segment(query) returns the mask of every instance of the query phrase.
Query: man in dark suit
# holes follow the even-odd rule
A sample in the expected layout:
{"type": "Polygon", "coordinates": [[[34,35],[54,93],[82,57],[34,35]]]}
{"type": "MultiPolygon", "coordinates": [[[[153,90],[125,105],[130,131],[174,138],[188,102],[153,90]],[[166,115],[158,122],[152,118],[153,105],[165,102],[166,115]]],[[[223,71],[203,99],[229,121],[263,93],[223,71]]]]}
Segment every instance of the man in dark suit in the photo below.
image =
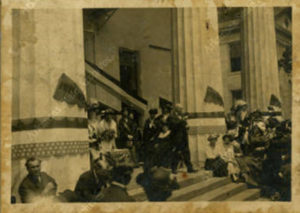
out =
{"type": "Polygon", "coordinates": [[[176,104],[174,108],[172,116],[173,118],[173,126],[172,131],[173,135],[172,140],[173,150],[172,165],[172,172],[176,174],[177,167],[180,160],[181,159],[183,160],[187,168],[187,171],[190,173],[196,172],[198,170],[194,170],[191,161],[188,139],[188,125],[186,120],[187,118],[184,114],[182,110],[183,110],[181,105],[180,104],[176,104]]]}
{"type": "Polygon", "coordinates": [[[101,192],[107,185],[110,179],[110,171],[109,173],[110,166],[105,156],[102,154],[99,158],[94,161],[92,169],[88,171],[83,173],[79,178],[75,187],[75,192],[77,197],[77,201],[86,202],[95,202],[99,201],[101,192]]]}
{"type": "Polygon", "coordinates": [[[41,172],[41,160],[34,157],[27,159],[25,165],[28,172],[28,174],[23,180],[19,187],[19,192],[21,199],[22,203],[31,203],[37,201],[42,198],[54,198],[56,194],[57,186],[57,185],[54,179],[44,172],[41,172]]]}
{"type": "Polygon", "coordinates": [[[143,140],[146,144],[147,145],[151,144],[154,140],[157,133],[157,124],[156,119],[155,119],[158,112],[158,110],[156,109],[150,109],[149,112],[149,116],[150,116],[145,122],[143,132],[143,140]]]}
{"type": "Polygon", "coordinates": [[[162,112],[163,113],[156,118],[157,126],[157,132],[158,130],[157,136],[154,147],[155,147],[155,157],[156,163],[154,163],[154,165],[163,167],[168,168],[171,166],[172,158],[173,154],[172,150],[173,144],[172,146],[173,141],[174,131],[173,132],[174,122],[174,117],[171,115],[172,105],[167,103],[161,106],[162,112]]]}
{"type": "Polygon", "coordinates": [[[131,131],[129,123],[128,113],[129,113],[127,108],[125,108],[122,112],[122,116],[119,122],[118,127],[119,133],[118,144],[118,148],[121,149],[127,148],[127,143],[130,139],[131,141],[133,137],[131,134],[131,131]]]}
{"type": "Polygon", "coordinates": [[[157,109],[150,109],[149,112],[149,116],[150,116],[145,122],[143,130],[143,138],[144,158],[144,169],[147,170],[147,169],[152,167],[153,161],[155,157],[155,151],[154,144],[155,146],[155,141],[158,135],[158,126],[156,118],[158,111],[157,109]]]}

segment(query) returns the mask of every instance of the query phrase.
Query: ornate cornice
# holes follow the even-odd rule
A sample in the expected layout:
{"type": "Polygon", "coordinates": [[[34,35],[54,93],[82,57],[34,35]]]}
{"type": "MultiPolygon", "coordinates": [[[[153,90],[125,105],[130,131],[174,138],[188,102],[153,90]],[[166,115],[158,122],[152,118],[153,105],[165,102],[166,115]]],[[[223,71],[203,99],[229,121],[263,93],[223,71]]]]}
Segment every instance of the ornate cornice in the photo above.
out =
{"type": "MultiPolygon", "coordinates": [[[[219,28],[219,34],[221,37],[235,33],[239,33],[240,31],[241,25],[240,20],[236,20],[226,23],[220,23],[219,28]]],[[[281,37],[283,38],[278,38],[278,36],[276,36],[276,40],[279,42],[284,43],[291,43],[292,36],[291,32],[280,26],[281,25],[276,24],[275,26],[276,34],[283,36],[281,37]]]]}

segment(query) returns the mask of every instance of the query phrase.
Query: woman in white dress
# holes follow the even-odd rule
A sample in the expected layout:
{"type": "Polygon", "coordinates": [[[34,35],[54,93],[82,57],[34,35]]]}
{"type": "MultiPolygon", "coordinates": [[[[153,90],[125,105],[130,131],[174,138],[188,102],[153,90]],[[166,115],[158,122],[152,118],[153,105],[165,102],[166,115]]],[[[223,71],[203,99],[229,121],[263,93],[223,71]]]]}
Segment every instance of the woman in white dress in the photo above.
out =
{"type": "Polygon", "coordinates": [[[112,115],[113,111],[109,109],[104,111],[104,118],[100,121],[98,126],[97,133],[98,137],[100,137],[100,146],[101,152],[105,153],[110,152],[114,149],[116,148],[116,143],[115,141],[117,137],[117,125],[115,121],[113,120],[112,115]]]}
{"type": "Polygon", "coordinates": [[[231,135],[227,134],[226,134],[222,137],[223,141],[223,144],[224,150],[221,155],[221,157],[227,164],[227,168],[228,174],[232,179],[233,181],[237,181],[239,178],[240,170],[239,165],[236,160],[235,157],[236,155],[234,149],[235,144],[233,144],[233,138],[231,135]]]}

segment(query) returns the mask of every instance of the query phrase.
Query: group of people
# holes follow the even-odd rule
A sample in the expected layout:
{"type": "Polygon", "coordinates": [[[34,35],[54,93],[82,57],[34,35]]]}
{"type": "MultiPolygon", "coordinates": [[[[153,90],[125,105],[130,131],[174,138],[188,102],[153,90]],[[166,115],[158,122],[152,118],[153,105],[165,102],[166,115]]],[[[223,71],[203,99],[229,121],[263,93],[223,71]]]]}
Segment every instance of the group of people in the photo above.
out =
{"type": "Polygon", "coordinates": [[[273,200],[278,200],[285,201],[291,198],[290,180],[291,176],[291,120],[283,120],[278,109],[274,106],[269,106],[267,114],[257,110],[249,112],[247,105],[244,101],[238,101],[236,105],[232,107],[230,113],[227,114],[226,119],[227,132],[221,138],[219,135],[213,134],[208,137],[209,144],[206,151],[206,156],[205,169],[212,170],[215,176],[230,176],[234,182],[245,182],[251,187],[260,187],[263,196],[269,197],[273,200]]]}
{"type": "MultiPolygon", "coordinates": [[[[41,165],[42,161],[40,159],[33,157],[27,159],[25,164],[28,174],[21,183],[18,190],[20,197],[22,203],[33,203],[70,202],[133,202],[136,200],[131,196],[129,195],[126,187],[132,179],[132,176],[134,164],[129,156],[129,152],[123,151],[119,153],[106,153],[93,161],[93,165],[91,168],[80,175],[73,191],[69,189],[59,193],[57,192],[58,186],[54,178],[46,173],[41,171],[41,165]]],[[[153,167],[148,173],[147,180],[143,172],[136,177],[136,182],[143,186],[144,189],[149,201],[164,201],[171,196],[172,190],[180,188],[175,177],[171,177],[169,171],[161,167],[153,167]]],[[[12,203],[16,203],[16,198],[12,197],[12,203]]]]}
{"type": "MultiPolygon", "coordinates": [[[[179,188],[176,178],[177,169],[180,161],[184,162],[189,173],[196,172],[191,163],[188,139],[188,131],[187,114],[183,113],[183,108],[178,104],[174,106],[167,104],[161,107],[161,114],[155,109],[149,109],[149,117],[145,122],[143,130],[139,131],[137,123],[127,109],[123,110],[122,117],[118,123],[113,117],[112,110],[106,110],[96,115],[90,120],[89,127],[90,138],[94,140],[90,150],[90,168],[79,177],[74,190],[67,190],[57,195],[57,185],[54,178],[41,171],[41,161],[35,157],[27,159],[26,166],[28,174],[19,186],[19,194],[23,203],[33,202],[42,198],[50,198],[60,202],[130,202],[135,200],[128,193],[126,187],[132,179],[133,169],[138,166],[138,161],[143,161],[143,172],[137,176],[136,182],[143,187],[149,201],[165,201],[171,196],[172,191],[179,188]]],[[[213,176],[230,176],[234,182],[245,182],[251,187],[261,187],[263,194],[274,200],[290,200],[291,194],[290,184],[291,172],[291,122],[278,116],[273,106],[269,106],[269,113],[265,114],[257,110],[250,113],[245,102],[239,101],[225,117],[227,129],[225,135],[211,134],[207,139],[205,170],[212,170],[213,176]]]]}
{"type": "Polygon", "coordinates": [[[145,122],[143,134],[145,154],[144,169],[146,170],[154,166],[169,168],[172,170],[172,173],[177,174],[178,165],[181,160],[185,163],[188,173],[196,172],[192,165],[190,157],[190,153],[188,141],[188,132],[187,115],[183,114],[182,106],[178,103],[174,108],[169,104],[165,104],[167,105],[162,106],[162,113],[159,115],[157,115],[157,109],[153,109],[149,110],[150,117],[145,122]]]}
{"type": "Polygon", "coordinates": [[[117,122],[113,117],[113,112],[109,109],[101,112],[99,117],[95,116],[91,116],[89,127],[90,138],[91,138],[95,141],[92,145],[91,150],[91,161],[95,159],[101,153],[106,152],[110,152],[114,149],[127,149],[130,151],[131,157],[136,167],[139,167],[139,162],[143,162],[145,167],[150,168],[154,166],[161,166],[172,169],[172,172],[176,174],[178,166],[180,160],[183,160],[186,165],[188,172],[195,172],[191,163],[188,142],[188,131],[187,118],[182,111],[182,107],[178,104],[173,108],[171,104],[166,104],[161,107],[162,114],[158,115],[158,110],[154,108],[149,110],[149,117],[145,122],[143,129],[138,127],[138,122],[134,118],[134,114],[125,108],[122,112],[122,118],[117,122]]]}
{"type": "Polygon", "coordinates": [[[121,119],[117,123],[116,114],[114,111],[110,109],[99,111],[96,108],[89,112],[90,116],[88,128],[89,132],[89,138],[93,141],[91,144],[91,160],[95,159],[100,153],[110,152],[115,149],[123,149],[125,148],[130,150],[131,156],[135,164],[135,167],[138,167],[138,163],[142,160],[142,155],[141,144],[142,140],[141,135],[141,131],[135,118],[134,113],[125,108],[122,113],[121,119]]]}
{"type": "Polygon", "coordinates": [[[41,171],[41,160],[34,157],[27,159],[25,166],[29,174],[24,178],[19,187],[19,194],[22,202],[25,203],[37,202],[50,199],[56,202],[130,202],[135,200],[129,195],[126,188],[132,178],[133,169],[138,166],[137,161],[144,161],[143,172],[137,176],[136,182],[143,187],[149,201],[164,201],[171,196],[172,191],[179,188],[176,176],[172,176],[171,171],[176,174],[179,160],[183,159],[187,166],[188,172],[195,172],[190,161],[190,155],[188,147],[188,126],[179,104],[173,110],[171,105],[162,106],[162,114],[158,115],[158,109],[149,109],[150,118],[146,120],[142,133],[139,133],[137,124],[134,120],[131,114],[127,109],[123,110],[122,117],[118,123],[114,117],[114,113],[109,109],[93,115],[89,125],[89,134],[92,141],[90,151],[90,168],[79,176],[74,190],[67,190],[57,194],[57,184],[54,178],[41,171]],[[142,147],[143,152],[137,158],[136,154],[137,152],[136,147],[142,147]]]}

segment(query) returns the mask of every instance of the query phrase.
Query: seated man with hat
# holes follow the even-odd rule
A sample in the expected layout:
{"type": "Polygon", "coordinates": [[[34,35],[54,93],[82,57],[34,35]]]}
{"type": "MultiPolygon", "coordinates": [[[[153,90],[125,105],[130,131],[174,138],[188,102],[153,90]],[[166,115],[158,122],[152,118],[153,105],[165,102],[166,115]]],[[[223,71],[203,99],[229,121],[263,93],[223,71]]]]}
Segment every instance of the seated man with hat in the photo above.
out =
{"type": "Polygon", "coordinates": [[[105,155],[101,155],[98,159],[94,160],[92,169],[82,174],[76,184],[75,188],[76,198],[77,196],[76,201],[85,202],[95,202],[99,201],[100,192],[106,187],[110,180],[110,171],[111,167],[107,160],[107,158],[105,155]]]}
{"type": "Polygon", "coordinates": [[[100,196],[100,202],[131,202],[135,201],[130,195],[129,197],[126,187],[129,183],[131,179],[131,176],[133,172],[134,163],[133,163],[128,150],[127,149],[123,149],[121,150],[115,151],[108,154],[110,159],[110,163],[113,167],[111,173],[112,177],[112,181],[109,187],[103,190],[103,191],[100,196]]]}

